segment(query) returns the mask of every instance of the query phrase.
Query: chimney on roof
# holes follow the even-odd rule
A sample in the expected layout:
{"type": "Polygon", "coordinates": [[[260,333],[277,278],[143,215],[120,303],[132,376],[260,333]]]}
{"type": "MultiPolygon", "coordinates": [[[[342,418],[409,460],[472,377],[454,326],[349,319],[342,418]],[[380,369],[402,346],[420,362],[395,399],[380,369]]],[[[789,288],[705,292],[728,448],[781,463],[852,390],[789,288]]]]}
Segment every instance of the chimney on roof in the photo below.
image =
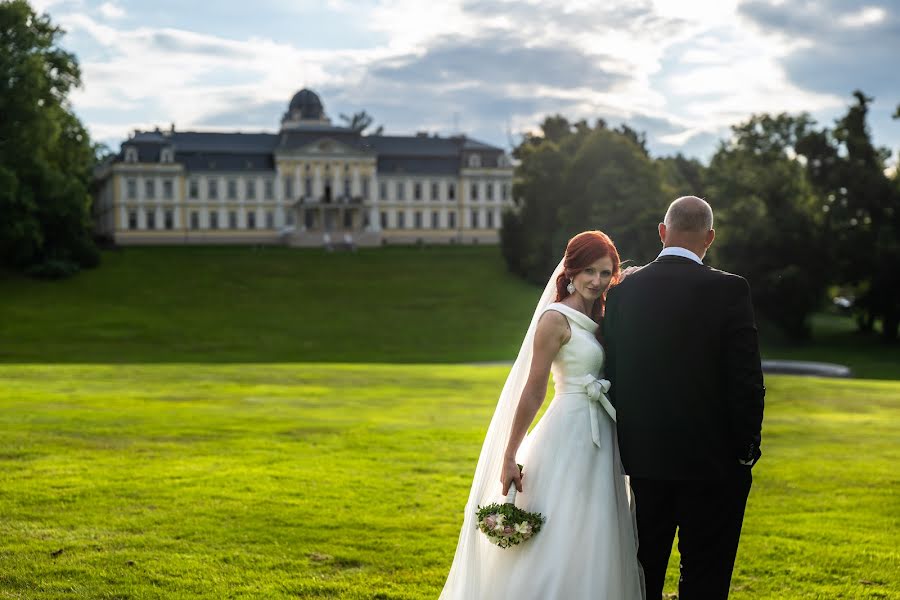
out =
{"type": "Polygon", "coordinates": [[[176,130],[174,122],[172,122],[171,124],[170,122],[170,127],[169,131],[170,133],[174,133],[176,130]]]}

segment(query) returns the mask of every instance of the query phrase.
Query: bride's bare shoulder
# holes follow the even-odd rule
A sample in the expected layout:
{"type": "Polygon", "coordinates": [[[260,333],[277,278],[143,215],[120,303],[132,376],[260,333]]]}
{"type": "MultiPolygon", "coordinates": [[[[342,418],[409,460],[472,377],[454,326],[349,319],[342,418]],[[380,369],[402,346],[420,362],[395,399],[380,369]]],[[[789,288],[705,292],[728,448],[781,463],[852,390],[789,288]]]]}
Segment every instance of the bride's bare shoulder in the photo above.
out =
{"type": "Polygon", "coordinates": [[[536,336],[543,337],[559,337],[567,340],[570,329],[567,317],[559,311],[555,310],[550,306],[541,316],[537,325],[536,336]]]}

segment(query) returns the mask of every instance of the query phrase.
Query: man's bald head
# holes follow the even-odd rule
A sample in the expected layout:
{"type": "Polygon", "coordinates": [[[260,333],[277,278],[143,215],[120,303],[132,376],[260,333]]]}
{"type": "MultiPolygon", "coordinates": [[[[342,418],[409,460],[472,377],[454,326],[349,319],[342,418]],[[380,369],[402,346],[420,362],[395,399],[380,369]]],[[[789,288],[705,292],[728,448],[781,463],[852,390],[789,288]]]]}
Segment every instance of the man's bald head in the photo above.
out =
{"type": "Polygon", "coordinates": [[[670,232],[691,233],[705,234],[713,228],[713,213],[709,204],[701,198],[694,196],[683,196],[673,201],[666,212],[664,223],[670,232]]]}
{"type": "Polygon", "coordinates": [[[681,247],[690,250],[702,259],[715,238],[715,232],[713,228],[713,213],[709,204],[701,198],[694,196],[682,196],[671,203],[665,215],[664,222],[659,224],[659,234],[664,247],[681,247]]]}

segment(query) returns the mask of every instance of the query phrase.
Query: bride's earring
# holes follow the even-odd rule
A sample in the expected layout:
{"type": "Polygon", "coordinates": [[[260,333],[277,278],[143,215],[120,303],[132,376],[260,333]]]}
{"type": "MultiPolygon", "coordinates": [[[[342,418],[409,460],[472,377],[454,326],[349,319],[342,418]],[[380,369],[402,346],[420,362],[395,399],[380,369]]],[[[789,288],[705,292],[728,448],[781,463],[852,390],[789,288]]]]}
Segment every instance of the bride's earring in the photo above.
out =
{"type": "Polygon", "coordinates": [[[570,281],[566,288],[569,294],[574,294],[576,290],[573,281],[570,280],[570,281]]]}

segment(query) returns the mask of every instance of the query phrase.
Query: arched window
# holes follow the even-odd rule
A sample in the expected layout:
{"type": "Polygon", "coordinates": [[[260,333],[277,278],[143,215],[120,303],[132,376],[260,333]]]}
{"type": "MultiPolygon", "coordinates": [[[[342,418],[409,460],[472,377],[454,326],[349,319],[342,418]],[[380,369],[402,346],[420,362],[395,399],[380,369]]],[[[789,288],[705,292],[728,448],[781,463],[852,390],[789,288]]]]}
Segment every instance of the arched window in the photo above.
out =
{"type": "Polygon", "coordinates": [[[481,168],[481,159],[480,155],[476,154],[471,154],[468,160],[468,166],[471,168],[481,168]]]}
{"type": "Polygon", "coordinates": [[[131,146],[125,147],[125,162],[130,163],[138,163],[138,153],[136,148],[131,146]]]}

